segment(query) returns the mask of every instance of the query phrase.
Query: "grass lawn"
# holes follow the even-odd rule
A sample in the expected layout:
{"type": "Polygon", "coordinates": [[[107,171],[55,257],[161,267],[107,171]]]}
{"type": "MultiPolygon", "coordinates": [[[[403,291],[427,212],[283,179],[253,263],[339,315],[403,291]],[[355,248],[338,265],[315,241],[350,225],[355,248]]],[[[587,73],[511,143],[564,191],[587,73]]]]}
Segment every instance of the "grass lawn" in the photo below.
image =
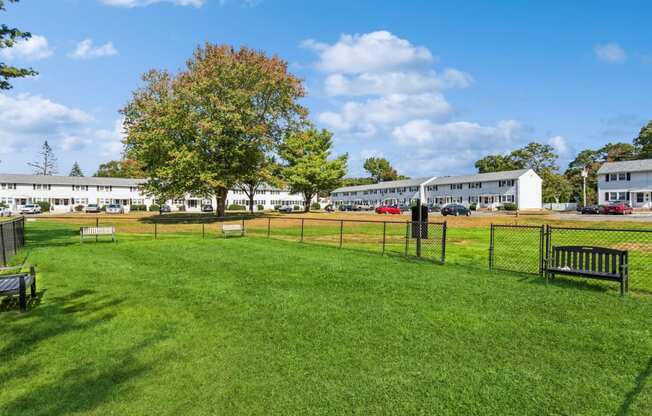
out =
{"type": "MultiPolygon", "coordinates": [[[[443,266],[372,253],[256,237],[224,239],[171,234],[158,240],[136,234],[119,236],[119,243],[79,243],[73,226],[43,221],[28,224],[29,262],[38,264],[41,302],[25,315],[5,305],[0,313],[0,415],[63,415],[406,414],[524,415],[528,414],[649,415],[652,408],[652,299],[646,295],[621,298],[603,286],[560,280],[547,286],[540,279],[514,274],[489,272],[455,263],[443,266]]],[[[463,242],[465,234],[453,235],[463,242]]]]}

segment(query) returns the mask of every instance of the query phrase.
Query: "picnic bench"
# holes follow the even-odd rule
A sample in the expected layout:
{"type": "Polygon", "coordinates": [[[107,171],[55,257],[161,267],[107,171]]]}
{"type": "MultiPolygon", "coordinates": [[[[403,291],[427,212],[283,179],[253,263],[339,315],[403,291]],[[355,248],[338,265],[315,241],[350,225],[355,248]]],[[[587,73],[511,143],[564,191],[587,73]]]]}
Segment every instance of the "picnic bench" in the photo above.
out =
{"type": "Polygon", "coordinates": [[[244,224],[222,224],[222,231],[224,238],[231,234],[235,234],[237,235],[244,236],[245,234],[244,224]]]}
{"type": "Polygon", "coordinates": [[[554,246],[552,249],[552,256],[548,260],[545,268],[546,278],[550,276],[554,278],[556,274],[570,275],[579,277],[612,281],[616,281],[620,283],[620,289],[621,295],[628,291],[628,251],[602,247],[584,246],[554,246]]]}
{"type": "Polygon", "coordinates": [[[36,275],[34,266],[29,267],[29,272],[19,272],[22,270],[22,266],[17,266],[13,267],[6,267],[0,268],[0,273],[9,270],[17,270],[17,273],[5,275],[0,275],[0,296],[9,297],[16,295],[19,296],[20,311],[27,311],[27,287],[29,287],[32,299],[36,298],[36,275]]]}
{"type": "Polygon", "coordinates": [[[80,227],[80,240],[83,244],[85,237],[92,236],[102,236],[104,235],[111,236],[113,242],[117,241],[116,240],[115,235],[115,227],[80,227]]]}

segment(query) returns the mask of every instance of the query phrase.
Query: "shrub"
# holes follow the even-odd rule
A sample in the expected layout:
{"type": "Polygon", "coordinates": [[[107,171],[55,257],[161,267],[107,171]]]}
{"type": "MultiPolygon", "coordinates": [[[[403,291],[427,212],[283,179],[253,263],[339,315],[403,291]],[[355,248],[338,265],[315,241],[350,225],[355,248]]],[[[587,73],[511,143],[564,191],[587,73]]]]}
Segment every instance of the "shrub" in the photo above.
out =
{"type": "Polygon", "coordinates": [[[256,206],[256,210],[259,211],[264,211],[264,206],[260,204],[259,204],[257,205],[256,206]]]}
{"type": "Polygon", "coordinates": [[[476,211],[477,207],[477,204],[476,203],[472,203],[471,205],[470,203],[469,209],[472,211],[476,211]]]}
{"type": "Polygon", "coordinates": [[[147,209],[146,205],[136,204],[132,205],[130,207],[131,212],[132,211],[146,211],[147,209]]]}
{"type": "Polygon", "coordinates": [[[311,205],[311,209],[314,210],[320,210],[322,205],[317,202],[313,202],[311,205]]]}
{"type": "Polygon", "coordinates": [[[185,205],[178,205],[177,208],[178,211],[181,212],[185,212],[186,210],[186,209],[185,205]]]}
{"type": "Polygon", "coordinates": [[[281,208],[281,205],[274,205],[274,210],[277,211],[281,208]]]}
{"type": "Polygon", "coordinates": [[[84,206],[82,205],[76,205],[74,208],[75,211],[78,212],[82,212],[84,210],[84,206]]]}
{"type": "Polygon", "coordinates": [[[244,205],[232,204],[228,206],[228,210],[233,211],[245,211],[246,209],[246,207],[244,205]]]}
{"type": "Polygon", "coordinates": [[[517,205],[514,203],[504,203],[503,205],[503,209],[507,211],[516,211],[517,209],[517,205]]]}
{"type": "Polygon", "coordinates": [[[107,206],[105,205],[103,205],[100,207],[100,211],[105,212],[106,212],[106,210],[107,206]]]}
{"type": "Polygon", "coordinates": [[[299,205],[294,205],[293,208],[294,211],[298,211],[302,209],[301,208],[299,205]]]}
{"type": "Polygon", "coordinates": [[[152,204],[151,206],[150,204],[149,211],[153,212],[158,211],[160,210],[160,206],[156,204],[152,204]]]}
{"type": "Polygon", "coordinates": [[[7,204],[2,202],[0,202],[0,208],[9,208],[7,204]]]}
{"type": "Polygon", "coordinates": [[[39,205],[41,209],[42,212],[49,212],[51,208],[51,204],[49,202],[41,201],[42,202],[37,202],[37,205],[39,205]]]}

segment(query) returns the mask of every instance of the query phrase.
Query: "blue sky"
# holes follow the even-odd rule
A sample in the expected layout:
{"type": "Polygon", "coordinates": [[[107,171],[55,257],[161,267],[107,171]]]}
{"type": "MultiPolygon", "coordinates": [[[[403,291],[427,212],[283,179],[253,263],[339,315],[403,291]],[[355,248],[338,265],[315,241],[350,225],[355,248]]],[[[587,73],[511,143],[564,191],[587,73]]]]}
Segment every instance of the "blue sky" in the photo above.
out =
{"type": "Polygon", "coordinates": [[[617,140],[630,141],[652,116],[652,4],[646,1],[560,1],[536,2],[522,1],[410,2],[336,1],[320,2],[256,0],[22,0],[0,15],[0,22],[33,32],[32,41],[0,52],[0,61],[20,66],[32,66],[41,73],[37,78],[16,81],[12,90],[0,94],[0,171],[29,173],[28,161],[34,160],[44,138],[53,143],[61,174],[67,174],[75,159],[88,176],[103,162],[121,156],[119,109],[127,102],[142,73],[150,68],[180,70],[196,46],[206,41],[254,47],[288,60],[291,71],[304,79],[309,91],[305,102],[315,123],[334,132],[336,151],[350,153],[350,175],[362,175],[362,159],[376,154],[386,157],[404,174],[415,176],[472,173],[474,161],[485,154],[507,151],[534,140],[553,144],[559,151],[563,168],[575,151],[617,140]]]}

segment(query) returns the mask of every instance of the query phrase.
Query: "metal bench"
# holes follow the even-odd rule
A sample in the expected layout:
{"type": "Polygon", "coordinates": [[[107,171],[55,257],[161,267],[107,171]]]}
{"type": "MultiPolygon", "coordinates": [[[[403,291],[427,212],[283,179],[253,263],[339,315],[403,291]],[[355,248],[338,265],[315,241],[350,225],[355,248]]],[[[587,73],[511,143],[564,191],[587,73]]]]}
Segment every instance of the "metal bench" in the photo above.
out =
{"type": "Polygon", "coordinates": [[[602,280],[615,281],[619,282],[621,295],[628,291],[628,252],[626,251],[602,247],[584,246],[556,246],[552,248],[552,256],[548,260],[545,268],[546,278],[550,276],[554,278],[556,274],[569,275],[602,280]]]}
{"type": "Polygon", "coordinates": [[[83,243],[85,237],[91,236],[95,236],[110,235],[114,243],[116,241],[115,234],[115,227],[80,227],[80,242],[83,243]]]}
{"type": "Polygon", "coordinates": [[[243,225],[241,224],[222,224],[222,232],[225,239],[229,234],[234,234],[238,235],[243,236],[245,235],[245,230],[243,225]]]}
{"type": "Polygon", "coordinates": [[[36,298],[36,277],[35,268],[31,266],[28,273],[20,273],[22,266],[1,268],[0,271],[14,270],[18,270],[18,273],[6,275],[0,275],[0,296],[10,297],[18,294],[20,309],[23,312],[27,310],[27,287],[30,287],[30,292],[32,299],[36,298]]]}

